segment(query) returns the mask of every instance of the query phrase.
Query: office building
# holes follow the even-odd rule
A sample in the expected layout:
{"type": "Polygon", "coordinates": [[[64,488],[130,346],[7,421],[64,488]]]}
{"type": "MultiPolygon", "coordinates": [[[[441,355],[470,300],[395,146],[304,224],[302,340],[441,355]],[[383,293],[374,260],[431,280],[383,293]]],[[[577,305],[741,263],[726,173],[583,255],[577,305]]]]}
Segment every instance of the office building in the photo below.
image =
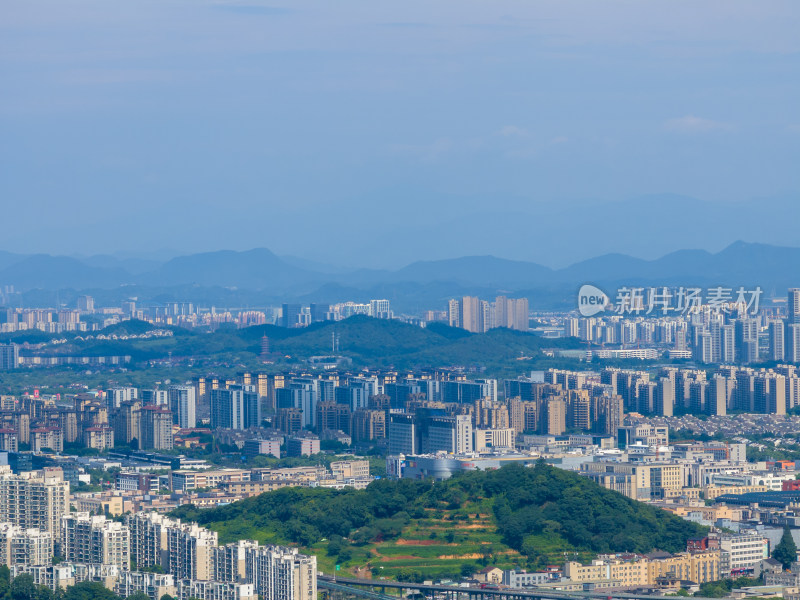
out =
{"type": "Polygon", "coordinates": [[[395,455],[403,454],[407,455],[418,454],[420,451],[420,445],[418,428],[415,416],[411,414],[401,413],[389,414],[388,445],[388,454],[395,455]]]}
{"type": "Polygon", "coordinates": [[[289,304],[285,303],[282,305],[281,320],[280,324],[284,327],[288,328],[293,327],[298,327],[300,323],[301,306],[298,304],[289,304]]]}
{"type": "Polygon", "coordinates": [[[422,453],[433,453],[441,451],[454,454],[464,454],[472,452],[473,447],[472,418],[468,415],[455,415],[451,416],[434,416],[427,419],[427,430],[422,439],[422,453]]]}

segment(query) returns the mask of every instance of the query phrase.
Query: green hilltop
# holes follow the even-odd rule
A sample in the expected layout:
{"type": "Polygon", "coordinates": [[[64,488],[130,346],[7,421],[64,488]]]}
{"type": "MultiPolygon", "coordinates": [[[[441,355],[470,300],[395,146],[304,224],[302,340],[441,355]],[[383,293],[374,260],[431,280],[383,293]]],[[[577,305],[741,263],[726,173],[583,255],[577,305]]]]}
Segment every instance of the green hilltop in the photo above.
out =
{"type": "Polygon", "coordinates": [[[524,371],[531,368],[533,360],[544,359],[541,349],[556,347],[572,348],[580,346],[577,340],[549,340],[533,334],[505,329],[495,329],[485,333],[475,334],[441,324],[433,324],[425,328],[393,320],[381,320],[363,316],[355,316],[339,322],[316,323],[306,328],[289,329],[270,325],[256,326],[240,329],[227,325],[210,334],[173,327],[159,327],[140,321],[125,321],[96,333],[55,335],[36,332],[24,338],[13,334],[0,337],[2,341],[30,342],[35,343],[61,338],[66,342],[44,348],[41,352],[77,356],[130,355],[135,363],[152,359],[193,357],[217,360],[235,360],[243,364],[257,362],[261,349],[260,341],[263,336],[269,337],[274,360],[279,363],[299,363],[313,356],[331,354],[332,335],[337,336],[339,345],[338,353],[352,360],[355,366],[410,368],[433,366],[480,366],[495,370],[524,371]],[[122,339],[97,339],[97,335],[140,336],[156,329],[168,329],[172,336],[122,339]],[[524,363],[520,357],[527,357],[524,363]]]}
{"type": "Polygon", "coordinates": [[[285,488],[214,509],[198,509],[191,505],[178,508],[172,515],[197,522],[218,532],[222,543],[243,539],[256,539],[265,543],[293,544],[317,555],[322,571],[330,571],[335,564],[359,576],[370,570],[372,574],[408,580],[467,575],[486,565],[513,568],[537,569],[549,564],[561,564],[566,556],[587,560],[598,553],[618,552],[683,551],[688,538],[704,534],[706,528],[679,518],[663,510],[622,496],[574,473],[560,470],[540,462],[533,468],[510,465],[494,471],[465,472],[443,482],[408,480],[376,480],[366,489],[285,488]]]}

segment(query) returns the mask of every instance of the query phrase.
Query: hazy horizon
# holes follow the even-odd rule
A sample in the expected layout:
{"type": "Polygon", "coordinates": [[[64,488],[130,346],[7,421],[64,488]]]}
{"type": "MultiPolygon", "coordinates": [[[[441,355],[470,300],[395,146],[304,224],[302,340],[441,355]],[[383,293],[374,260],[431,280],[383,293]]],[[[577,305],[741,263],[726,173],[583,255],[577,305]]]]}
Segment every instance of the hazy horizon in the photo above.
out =
{"type": "Polygon", "coordinates": [[[397,268],[414,261],[487,254],[559,267],[612,251],[650,259],[684,248],[718,251],[737,240],[800,247],[800,174],[796,167],[800,151],[800,7],[795,2],[601,2],[511,1],[390,4],[171,0],[130,3],[30,1],[13,0],[0,7],[0,69],[6,93],[0,94],[0,193],[9,216],[1,249],[23,253],[143,255],[267,247],[273,252],[337,266],[397,268]]]}

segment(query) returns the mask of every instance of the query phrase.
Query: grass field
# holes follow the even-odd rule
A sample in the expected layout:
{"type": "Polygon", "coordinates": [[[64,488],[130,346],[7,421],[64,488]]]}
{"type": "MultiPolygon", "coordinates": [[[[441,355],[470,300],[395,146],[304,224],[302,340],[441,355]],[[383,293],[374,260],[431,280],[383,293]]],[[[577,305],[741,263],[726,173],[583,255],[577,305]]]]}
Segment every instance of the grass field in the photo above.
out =
{"type": "MultiPolygon", "coordinates": [[[[329,556],[327,539],[304,550],[317,556],[319,569],[325,573],[333,573],[338,563],[342,575],[414,581],[460,578],[477,571],[486,566],[496,566],[503,569],[519,568],[533,568],[527,558],[503,543],[496,527],[489,499],[477,503],[468,503],[456,510],[427,510],[429,517],[412,521],[395,540],[370,544],[362,547],[350,546],[344,554],[329,556]]],[[[564,548],[552,547],[548,553],[556,565],[564,561],[564,548]]],[[[546,547],[550,542],[543,537],[541,546],[546,547]]]]}

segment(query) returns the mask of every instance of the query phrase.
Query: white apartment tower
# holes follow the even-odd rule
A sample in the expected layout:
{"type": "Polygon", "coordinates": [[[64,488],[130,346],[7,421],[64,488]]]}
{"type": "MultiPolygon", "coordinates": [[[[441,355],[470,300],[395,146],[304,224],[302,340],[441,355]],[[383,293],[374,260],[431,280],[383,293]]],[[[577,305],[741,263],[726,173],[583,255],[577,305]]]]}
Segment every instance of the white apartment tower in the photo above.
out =
{"type": "Polygon", "coordinates": [[[25,529],[37,529],[51,534],[53,540],[59,540],[61,536],[61,521],[63,516],[68,513],[69,501],[69,483],[63,479],[63,474],[60,468],[47,469],[22,473],[14,475],[8,466],[0,466],[0,522],[7,522],[25,529]]]}
{"type": "Polygon", "coordinates": [[[193,524],[181,524],[169,527],[167,531],[167,537],[169,561],[168,571],[178,579],[211,580],[215,579],[214,568],[215,553],[218,543],[217,533],[193,524]]]}
{"type": "Polygon", "coordinates": [[[172,412],[173,422],[183,429],[188,429],[196,427],[196,389],[192,386],[171,386],[168,390],[168,402],[169,408],[172,412]]]}
{"type": "Polygon", "coordinates": [[[268,600],[315,600],[317,596],[316,574],[317,576],[316,557],[298,554],[298,549],[273,546],[248,548],[246,552],[246,580],[253,583],[257,594],[268,600]]]}
{"type": "Polygon", "coordinates": [[[53,540],[50,533],[36,529],[23,529],[10,523],[0,523],[0,565],[13,566],[17,565],[36,566],[45,566],[51,564],[53,553],[53,540]]]}
{"type": "Polygon", "coordinates": [[[108,520],[105,516],[93,515],[84,512],[66,515],[62,518],[61,549],[62,555],[67,562],[84,563],[112,564],[117,566],[120,570],[127,570],[130,565],[130,536],[128,527],[121,523],[108,520]]]}

